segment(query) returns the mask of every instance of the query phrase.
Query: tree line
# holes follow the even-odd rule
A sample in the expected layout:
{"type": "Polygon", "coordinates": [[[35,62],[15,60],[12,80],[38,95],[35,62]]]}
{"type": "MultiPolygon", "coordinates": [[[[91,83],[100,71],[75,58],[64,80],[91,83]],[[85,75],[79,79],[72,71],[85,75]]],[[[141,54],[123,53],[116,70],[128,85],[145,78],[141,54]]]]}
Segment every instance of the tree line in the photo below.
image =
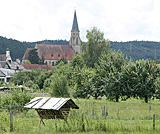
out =
{"type": "MultiPolygon", "coordinates": [[[[144,59],[153,59],[151,60],[157,59],[159,60],[160,58],[160,42],[148,41],[136,41],[136,40],[134,41],[122,42],[110,41],[110,49],[117,51],[120,50],[124,55],[128,57],[132,57],[132,59],[137,59],[135,60],[144,59]]],[[[34,42],[29,42],[23,41],[23,42],[13,39],[8,39],[5,37],[0,36],[0,54],[4,54],[6,53],[6,49],[9,48],[11,51],[11,56],[14,61],[18,58],[21,60],[27,48],[34,48],[36,44],[41,44],[60,45],[69,45],[69,42],[65,40],[59,39],[61,40],[45,40],[34,42]]]]}
{"type": "Polygon", "coordinates": [[[110,42],[104,38],[104,33],[95,27],[94,27],[87,31],[86,37],[88,41],[82,44],[83,52],[74,56],[70,64],[65,64],[62,60],[57,66],[57,67],[48,72],[45,70],[38,69],[34,69],[31,71],[25,71],[16,73],[9,83],[13,83],[16,85],[24,85],[31,88],[35,91],[46,92],[50,93],[51,96],[58,97],[65,97],[86,98],[93,97],[97,99],[101,97],[105,97],[113,101],[125,100],[131,97],[139,99],[143,99],[147,103],[150,99],[159,98],[159,86],[160,82],[159,80],[160,70],[154,61],[146,59],[147,60],[134,60],[126,58],[123,53],[119,51],[115,51],[110,49],[110,42]]]}

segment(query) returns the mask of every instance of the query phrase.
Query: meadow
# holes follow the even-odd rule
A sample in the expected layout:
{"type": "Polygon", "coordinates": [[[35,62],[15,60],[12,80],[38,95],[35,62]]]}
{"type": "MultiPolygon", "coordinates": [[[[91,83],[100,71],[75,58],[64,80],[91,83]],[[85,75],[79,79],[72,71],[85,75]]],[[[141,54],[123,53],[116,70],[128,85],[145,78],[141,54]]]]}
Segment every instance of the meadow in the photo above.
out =
{"type": "Polygon", "coordinates": [[[89,134],[96,133],[119,133],[117,134],[126,133],[134,134],[140,133],[144,134],[149,133],[160,133],[160,100],[151,100],[147,105],[143,100],[139,100],[131,98],[126,101],[114,102],[109,101],[104,98],[97,100],[91,98],[89,99],[73,99],[79,107],[80,109],[72,109],[67,120],[67,124],[64,120],[57,120],[59,119],[51,120],[44,120],[45,124],[46,125],[40,124],[40,119],[38,115],[34,109],[30,109],[30,110],[13,114],[13,130],[14,131],[10,132],[10,114],[4,109],[0,109],[0,133],[26,134],[27,133],[41,134],[52,133],[65,133],[69,134],[71,133],[80,134],[85,133],[89,134]],[[155,129],[153,129],[153,114],[155,114],[155,129]]]}

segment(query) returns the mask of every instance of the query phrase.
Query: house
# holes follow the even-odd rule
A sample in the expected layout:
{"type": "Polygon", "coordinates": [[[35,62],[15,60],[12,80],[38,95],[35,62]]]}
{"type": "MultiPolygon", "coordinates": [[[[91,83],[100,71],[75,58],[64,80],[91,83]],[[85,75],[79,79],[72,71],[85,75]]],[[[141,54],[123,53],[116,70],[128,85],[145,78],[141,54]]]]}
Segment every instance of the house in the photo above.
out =
{"type": "Polygon", "coordinates": [[[0,80],[3,80],[4,82],[8,82],[11,77],[13,77],[12,75],[16,72],[25,70],[21,63],[20,64],[20,60],[18,59],[15,60],[17,61],[12,61],[12,59],[10,55],[10,51],[7,47],[6,52],[6,54],[4,54],[0,55],[0,80]]]}
{"type": "MultiPolygon", "coordinates": [[[[58,45],[42,44],[36,44],[35,47],[37,50],[39,58],[45,57],[44,58],[44,62],[48,64],[46,65],[51,65],[53,66],[57,63],[55,62],[63,58],[65,58],[68,62],[69,64],[71,60],[72,60],[74,55],[77,53],[81,53],[82,51],[82,42],[80,38],[80,33],[77,20],[76,11],[75,9],[73,23],[71,33],[70,42],[69,40],[69,45],[58,45]]],[[[33,48],[28,48],[25,53],[22,59],[22,62],[24,65],[26,61],[28,61],[29,54],[27,53],[33,48]]]]}

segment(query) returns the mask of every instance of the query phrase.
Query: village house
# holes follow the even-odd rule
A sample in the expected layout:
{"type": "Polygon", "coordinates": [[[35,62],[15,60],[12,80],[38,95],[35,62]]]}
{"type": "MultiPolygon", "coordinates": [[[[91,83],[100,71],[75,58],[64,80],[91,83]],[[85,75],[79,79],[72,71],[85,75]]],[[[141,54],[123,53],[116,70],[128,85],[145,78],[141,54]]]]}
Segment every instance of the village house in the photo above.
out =
{"type": "Polygon", "coordinates": [[[16,61],[12,61],[12,59],[10,55],[10,51],[7,47],[6,52],[6,54],[4,54],[0,55],[0,80],[4,80],[2,81],[7,82],[11,79],[10,78],[14,77],[12,75],[16,72],[25,70],[25,69],[20,62],[19,58],[18,60],[17,58],[16,61]]]}
{"type": "MultiPolygon", "coordinates": [[[[44,58],[44,63],[48,63],[46,64],[49,65],[55,66],[56,62],[61,59],[64,58],[68,61],[69,64],[71,60],[72,60],[74,55],[77,53],[81,53],[82,51],[82,42],[79,35],[80,35],[80,33],[77,20],[76,11],[75,9],[73,23],[71,32],[71,36],[69,41],[69,45],[58,45],[42,44],[36,44],[35,47],[37,50],[39,58],[45,57],[44,58]]],[[[33,48],[28,48],[25,53],[22,59],[22,62],[24,65],[26,61],[28,61],[29,54],[27,53],[33,48]]]]}

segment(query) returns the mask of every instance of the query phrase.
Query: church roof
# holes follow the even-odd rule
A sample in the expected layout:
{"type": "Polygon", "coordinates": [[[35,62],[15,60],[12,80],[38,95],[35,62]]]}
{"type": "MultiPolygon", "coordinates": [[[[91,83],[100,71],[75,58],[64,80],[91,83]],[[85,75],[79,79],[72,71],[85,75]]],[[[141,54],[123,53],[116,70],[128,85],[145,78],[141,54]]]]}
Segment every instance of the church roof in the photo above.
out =
{"type": "Polygon", "coordinates": [[[76,9],[74,13],[74,18],[72,28],[71,32],[72,31],[78,31],[79,32],[78,24],[77,20],[76,11],[76,9]]]}
{"type": "Polygon", "coordinates": [[[35,48],[37,48],[39,53],[39,56],[42,57],[42,54],[44,56],[45,60],[59,60],[64,57],[65,58],[67,59],[65,60],[72,60],[74,55],[75,55],[75,53],[72,47],[73,46],[67,45],[50,45],[40,44],[36,44],[35,48]]]}
{"type": "Polygon", "coordinates": [[[28,60],[29,54],[28,54],[30,50],[34,49],[32,48],[27,48],[27,50],[26,50],[24,55],[22,59],[23,60],[28,60]]]}

